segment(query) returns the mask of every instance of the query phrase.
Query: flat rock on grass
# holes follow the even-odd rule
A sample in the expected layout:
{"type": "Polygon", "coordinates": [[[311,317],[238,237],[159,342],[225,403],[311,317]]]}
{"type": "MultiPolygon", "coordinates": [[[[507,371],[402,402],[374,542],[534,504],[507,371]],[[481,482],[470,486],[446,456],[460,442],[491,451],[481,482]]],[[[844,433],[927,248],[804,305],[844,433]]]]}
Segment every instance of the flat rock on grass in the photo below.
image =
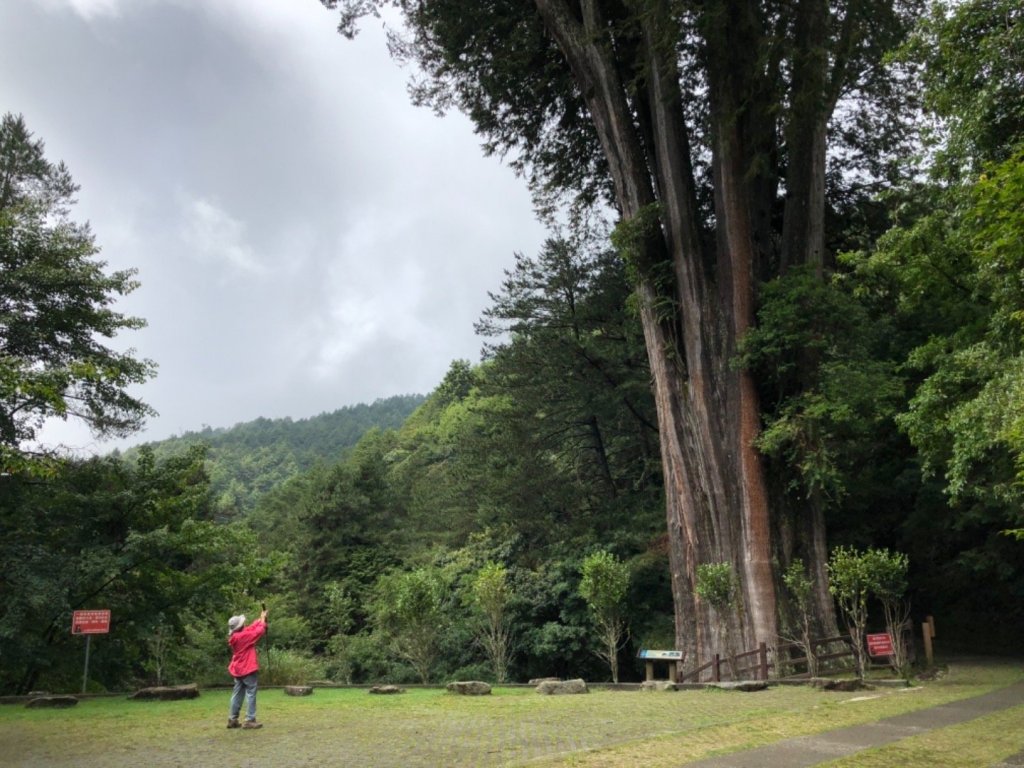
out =
{"type": "Polygon", "coordinates": [[[828,691],[832,691],[849,692],[872,689],[873,688],[862,680],[856,678],[850,679],[837,679],[813,678],[810,682],[813,687],[828,691]]]}
{"type": "Polygon", "coordinates": [[[751,680],[753,681],[746,681],[724,682],[710,684],[709,687],[732,691],[749,692],[761,691],[767,689],[768,685],[767,681],[751,680]]]}
{"type": "Polygon", "coordinates": [[[291,696],[310,696],[313,692],[313,686],[305,686],[291,685],[283,688],[285,694],[291,696]]]}
{"type": "Polygon", "coordinates": [[[178,686],[160,686],[141,689],[127,698],[133,700],[152,700],[167,701],[199,698],[200,692],[196,683],[178,686]]]}
{"type": "Polygon", "coordinates": [[[77,705],[78,701],[76,697],[68,695],[47,695],[33,698],[24,705],[28,708],[64,708],[77,705]]]}
{"type": "Polygon", "coordinates": [[[369,694],[389,695],[405,693],[406,690],[396,685],[375,685],[368,690],[369,694]]]}
{"type": "Polygon", "coordinates": [[[573,679],[562,681],[549,681],[540,683],[535,689],[537,693],[548,695],[583,694],[590,693],[586,682],[582,679],[573,679]]]}
{"type": "Polygon", "coordinates": [[[457,681],[449,683],[446,687],[448,692],[460,695],[477,696],[491,694],[491,687],[488,683],[480,681],[457,681]]]}

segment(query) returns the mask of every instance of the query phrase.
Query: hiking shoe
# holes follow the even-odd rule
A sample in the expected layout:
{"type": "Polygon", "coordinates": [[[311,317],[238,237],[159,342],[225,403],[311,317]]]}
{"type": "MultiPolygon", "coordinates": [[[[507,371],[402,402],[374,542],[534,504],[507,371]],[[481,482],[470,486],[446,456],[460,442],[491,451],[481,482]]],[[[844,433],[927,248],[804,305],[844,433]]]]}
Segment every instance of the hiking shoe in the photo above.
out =
{"type": "Polygon", "coordinates": [[[229,718],[227,725],[227,729],[240,728],[241,724],[237,718],[229,718]]]}
{"type": "Polygon", "coordinates": [[[244,729],[258,729],[263,727],[263,724],[254,720],[247,720],[240,726],[244,729]]]}

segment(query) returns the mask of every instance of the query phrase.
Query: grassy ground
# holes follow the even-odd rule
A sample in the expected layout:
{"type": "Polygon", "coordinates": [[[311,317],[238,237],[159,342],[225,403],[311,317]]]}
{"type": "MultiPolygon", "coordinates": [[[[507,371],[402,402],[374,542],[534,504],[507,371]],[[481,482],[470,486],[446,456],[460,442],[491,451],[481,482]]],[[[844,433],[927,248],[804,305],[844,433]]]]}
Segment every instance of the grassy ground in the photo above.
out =
{"type": "MultiPolygon", "coordinates": [[[[259,693],[259,716],[267,725],[260,731],[226,730],[227,691],[204,692],[198,700],[147,704],[119,698],[88,699],[69,710],[32,710],[12,705],[0,706],[0,766],[119,768],[123,766],[295,766],[358,765],[403,768],[450,766],[504,766],[614,768],[634,766],[677,768],[690,760],[877,719],[986,692],[1024,678],[1021,663],[954,662],[944,677],[912,689],[879,688],[870,692],[828,693],[801,687],[777,687],[757,693],[706,691],[647,693],[597,690],[586,696],[541,697],[528,689],[498,689],[490,697],[458,697],[439,690],[413,690],[398,696],[371,696],[364,690],[319,689],[309,698],[287,697],[278,689],[259,693]]],[[[1022,711],[1016,708],[834,763],[838,766],[940,766],[944,756],[957,755],[956,766],[988,765],[1020,750],[1022,711]],[[968,747],[984,741],[976,762],[964,762],[968,747]]]]}

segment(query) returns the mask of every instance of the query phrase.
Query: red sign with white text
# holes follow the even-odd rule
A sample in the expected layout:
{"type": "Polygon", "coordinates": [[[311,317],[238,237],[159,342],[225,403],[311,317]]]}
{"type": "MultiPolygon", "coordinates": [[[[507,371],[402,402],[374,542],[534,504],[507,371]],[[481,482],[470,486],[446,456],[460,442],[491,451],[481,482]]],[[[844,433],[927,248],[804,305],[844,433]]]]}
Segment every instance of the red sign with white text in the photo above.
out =
{"type": "Polygon", "coordinates": [[[103,610],[77,610],[73,612],[72,626],[71,630],[72,634],[103,634],[109,633],[111,611],[108,608],[103,610]]]}
{"type": "Polygon", "coordinates": [[[889,633],[866,634],[866,641],[869,655],[875,657],[892,656],[894,652],[892,639],[889,633]]]}

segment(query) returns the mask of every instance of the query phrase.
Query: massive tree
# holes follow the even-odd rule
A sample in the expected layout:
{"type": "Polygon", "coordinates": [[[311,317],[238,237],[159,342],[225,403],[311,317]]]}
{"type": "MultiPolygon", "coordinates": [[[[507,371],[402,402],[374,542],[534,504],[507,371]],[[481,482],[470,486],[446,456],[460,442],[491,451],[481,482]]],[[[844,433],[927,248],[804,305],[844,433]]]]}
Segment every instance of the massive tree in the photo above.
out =
{"type": "Polygon", "coordinates": [[[137,430],[153,410],[127,390],[149,379],[155,372],[155,364],[102,344],[122,330],[142,328],[145,321],[118,313],[111,307],[117,298],[137,288],[133,269],[106,273],[88,225],[76,223],[68,216],[77,188],[63,163],[53,163],[45,158],[43,142],[34,138],[21,117],[7,113],[0,122],[0,461],[8,471],[23,464],[22,446],[34,440],[41,425],[49,418],[81,418],[97,436],[125,436],[137,430]]]}
{"type": "Polygon", "coordinates": [[[757,381],[733,362],[739,341],[754,324],[758,282],[805,264],[821,276],[829,265],[826,219],[829,184],[849,184],[852,175],[828,172],[830,121],[844,98],[846,158],[865,148],[856,126],[870,125],[892,82],[881,69],[881,52],[902,34],[904,22],[894,0],[760,0],[331,0],[321,2],[342,12],[340,31],[353,35],[357,18],[389,4],[404,13],[407,36],[394,35],[393,50],[417,62],[424,76],[413,88],[414,97],[439,109],[456,106],[472,117],[489,151],[501,153],[527,175],[541,204],[569,196],[576,210],[611,205],[619,219],[614,242],[626,262],[645,336],[660,433],[678,647],[692,660],[718,648],[726,631],[744,645],[776,639],[779,610],[773,561],[802,552],[820,585],[816,610],[827,625],[833,612],[824,587],[825,541],[822,505],[787,511],[772,506],[762,458],[754,446],[762,422],[757,381]],[[695,593],[696,567],[705,563],[730,563],[740,579],[740,596],[726,628],[695,593]]]}

